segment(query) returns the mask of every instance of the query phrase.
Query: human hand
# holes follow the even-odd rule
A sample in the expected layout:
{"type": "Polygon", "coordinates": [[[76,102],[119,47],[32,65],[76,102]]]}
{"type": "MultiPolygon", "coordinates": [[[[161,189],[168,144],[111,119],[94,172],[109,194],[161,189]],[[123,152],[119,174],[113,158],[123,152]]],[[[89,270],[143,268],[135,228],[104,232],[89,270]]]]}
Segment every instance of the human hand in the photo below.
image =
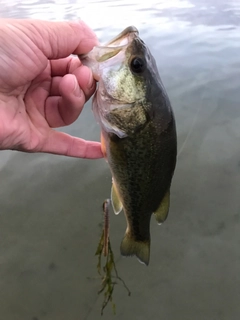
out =
{"type": "Polygon", "coordinates": [[[0,19],[0,149],[9,149],[30,152],[44,152],[76,157],[89,158],[99,158],[103,156],[101,150],[100,143],[81,139],[53,129],[59,127],[69,125],[77,119],[85,103],[95,91],[96,86],[91,72],[87,67],[82,65],[79,59],[70,55],[74,53],[79,54],[88,53],[97,42],[95,35],[83,22],[52,22],[33,20],[0,19]]]}

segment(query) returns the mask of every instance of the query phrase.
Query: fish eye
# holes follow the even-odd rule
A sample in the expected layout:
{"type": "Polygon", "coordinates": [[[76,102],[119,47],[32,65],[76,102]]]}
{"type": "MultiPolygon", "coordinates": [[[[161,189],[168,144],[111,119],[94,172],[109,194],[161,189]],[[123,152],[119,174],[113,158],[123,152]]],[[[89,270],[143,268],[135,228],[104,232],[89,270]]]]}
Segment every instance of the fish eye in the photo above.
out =
{"type": "Polygon", "coordinates": [[[144,59],[142,59],[138,57],[134,57],[131,62],[130,65],[131,71],[135,73],[142,73],[144,70],[145,64],[143,60],[144,59]]]}

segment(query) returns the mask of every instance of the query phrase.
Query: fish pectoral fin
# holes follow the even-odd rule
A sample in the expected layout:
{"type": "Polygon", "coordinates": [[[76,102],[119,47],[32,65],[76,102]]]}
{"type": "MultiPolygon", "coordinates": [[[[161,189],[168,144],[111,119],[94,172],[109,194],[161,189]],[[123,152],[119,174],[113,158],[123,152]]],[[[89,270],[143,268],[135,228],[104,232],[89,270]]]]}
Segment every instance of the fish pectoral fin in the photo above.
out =
{"type": "Polygon", "coordinates": [[[113,210],[116,215],[120,213],[123,207],[123,206],[120,199],[119,198],[117,190],[115,185],[113,181],[112,185],[111,194],[111,198],[113,210]]]}
{"type": "Polygon", "coordinates": [[[106,143],[103,135],[101,132],[101,150],[106,161],[107,161],[106,148],[106,143]]]}
{"type": "Polygon", "coordinates": [[[144,241],[137,241],[128,234],[126,233],[123,239],[120,247],[120,251],[123,256],[131,256],[135,255],[142,264],[143,262],[146,266],[147,265],[149,264],[150,254],[150,240],[144,241]]]}
{"type": "Polygon", "coordinates": [[[166,219],[168,215],[170,202],[170,191],[168,190],[165,195],[160,204],[158,208],[154,213],[156,219],[158,223],[158,224],[162,224],[166,219]]]}

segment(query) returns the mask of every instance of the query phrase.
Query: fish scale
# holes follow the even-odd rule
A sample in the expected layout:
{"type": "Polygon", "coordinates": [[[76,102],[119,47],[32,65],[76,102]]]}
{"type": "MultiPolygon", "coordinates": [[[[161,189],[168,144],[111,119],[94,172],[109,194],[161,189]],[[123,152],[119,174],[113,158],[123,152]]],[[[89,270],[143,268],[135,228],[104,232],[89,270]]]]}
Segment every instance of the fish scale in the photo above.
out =
{"type": "Polygon", "coordinates": [[[159,224],[165,221],[168,215],[170,199],[170,187],[176,163],[177,145],[176,130],[174,116],[168,96],[159,76],[155,61],[149,50],[140,37],[135,27],[129,27],[105,46],[96,47],[83,59],[83,63],[91,68],[94,76],[99,82],[93,101],[93,111],[101,127],[101,133],[102,149],[111,171],[113,179],[111,197],[114,211],[117,215],[123,208],[127,223],[127,229],[120,247],[122,255],[127,256],[136,255],[140,261],[148,265],[150,257],[150,220],[153,213],[159,224]]]}

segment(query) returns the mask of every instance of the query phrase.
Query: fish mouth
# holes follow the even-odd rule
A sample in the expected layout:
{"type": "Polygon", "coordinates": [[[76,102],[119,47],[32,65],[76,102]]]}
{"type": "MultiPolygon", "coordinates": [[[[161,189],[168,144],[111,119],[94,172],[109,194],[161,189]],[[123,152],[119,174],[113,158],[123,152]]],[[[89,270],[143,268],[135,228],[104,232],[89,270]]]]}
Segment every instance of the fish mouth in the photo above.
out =
{"type": "Polygon", "coordinates": [[[130,26],[126,28],[118,35],[104,45],[102,46],[98,46],[94,47],[98,50],[98,54],[96,57],[97,62],[101,63],[106,61],[115,56],[121,51],[127,47],[133,40],[134,38],[138,37],[139,33],[137,28],[133,26],[130,26]]]}
{"type": "Polygon", "coordinates": [[[138,36],[139,34],[139,33],[138,29],[134,26],[130,26],[126,28],[119,34],[107,43],[106,42],[106,46],[114,46],[114,47],[128,44],[132,37],[138,36]]]}
{"type": "Polygon", "coordinates": [[[138,38],[139,34],[138,30],[135,26],[130,26],[125,28],[121,33],[105,44],[96,46],[88,53],[86,54],[79,55],[80,61],[81,59],[82,64],[92,69],[95,81],[99,81],[100,77],[100,73],[101,65],[104,66],[105,63],[112,58],[118,56],[119,61],[124,59],[125,52],[134,39],[138,38]]]}

